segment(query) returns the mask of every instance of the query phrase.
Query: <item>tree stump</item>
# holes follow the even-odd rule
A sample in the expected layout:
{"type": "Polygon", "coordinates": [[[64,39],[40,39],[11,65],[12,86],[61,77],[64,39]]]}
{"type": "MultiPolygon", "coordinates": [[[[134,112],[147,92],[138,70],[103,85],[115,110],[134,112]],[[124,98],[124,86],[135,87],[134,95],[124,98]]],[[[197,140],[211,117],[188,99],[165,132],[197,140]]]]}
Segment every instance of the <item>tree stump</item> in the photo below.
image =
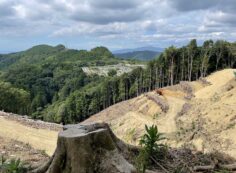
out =
{"type": "Polygon", "coordinates": [[[123,154],[129,150],[126,144],[119,140],[113,133],[110,129],[108,125],[104,123],[96,123],[94,124],[76,125],[72,125],[64,126],[64,131],[59,133],[56,151],[49,161],[42,166],[37,169],[33,170],[32,173],[93,173],[131,173],[136,172],[134,168],[125,158],[123,154]]]}

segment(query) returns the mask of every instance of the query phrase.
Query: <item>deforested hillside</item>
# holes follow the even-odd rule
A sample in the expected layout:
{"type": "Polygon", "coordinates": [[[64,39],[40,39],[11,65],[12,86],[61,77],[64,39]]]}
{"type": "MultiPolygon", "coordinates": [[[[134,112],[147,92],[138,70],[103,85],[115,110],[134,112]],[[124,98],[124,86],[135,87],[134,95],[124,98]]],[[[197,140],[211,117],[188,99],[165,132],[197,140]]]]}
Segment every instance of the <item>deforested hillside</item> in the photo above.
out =
{"type": "Polygon", "coordinates": [[[116,135],[127,142],[134,144],[138,144],[139,138],[143,133],[145,124],[149,125],[156,124],[161,132],[165,133],[167,137],[166,141],[170,146],[177,147],[186,146],[194,150],[205,152],[221,151],[236,158],[236,153],[234,147],[236,144],[235,138],[236,130],[236,82],[234,74],[235,69],[227,69],[218,71],[205,78],[202,78],[193,82],[182,82],[176,85],[167,87],[141,95],[133,99],[116,104],[101,112],[91,117],[84,122],[105,122],[109,124],[116,135]]]}
{"type": "MultiPolygon", "coordinates": [[[[58,124],[51,123],[47,123],[42,121],[37,121],[30,119],[26,116],[17,115],[15,114],[11,114],[0,111],[0,124],[1,128],[0,137],[1,141],[6,141],[1,144],[6,146],[9,142],[14,144],[14,140],[20,143],[25,144],[35,149],[36,150],[40,150],[45,154],[52,155],[55,149],[56,145],[57,136],[59,131],[62,130],[62,126],[58,124]]],[[[20,158],[22,157],[18,156],[16,156],[20,158]]]]}

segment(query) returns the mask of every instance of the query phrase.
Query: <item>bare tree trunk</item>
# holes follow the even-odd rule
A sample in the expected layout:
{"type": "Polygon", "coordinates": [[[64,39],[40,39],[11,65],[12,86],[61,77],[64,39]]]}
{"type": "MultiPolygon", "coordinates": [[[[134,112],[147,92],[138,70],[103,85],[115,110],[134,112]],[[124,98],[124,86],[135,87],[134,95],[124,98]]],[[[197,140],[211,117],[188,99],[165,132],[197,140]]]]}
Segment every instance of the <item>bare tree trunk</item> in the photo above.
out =
{"type": "Polygon", "coordinates": [[[174,80],[173,76],[174,70],[174,66],[173,57],[171,57],[171,87],[173,84],[173,80],[174,80]]]}
{"type": "Polygon", "coordinates": [[[189,75],[190,77],[190,54],[188,49],[188,80],[190,79],[189,75]]]}
{"type": "Polygon", "coordinates": [[[185,53],[183,51],[183,57],[182,55],[183,59],[182,57],[182,63],[181,76],[181,81],[185,80],[184,79],[184,75],[185,65],[185,53]]]}
{"type": "Polygon", "coordinates": [[[219,62],[221,58],[221,53],[219,53],[217,57],[216,68],[217,71],[218,69],[219,62]]]}
{"type": "Polygon", "coordinates": [[[192,77],[192,73],[193,61],[193,57],[191,56],[190,62],[190,66],[189,77],[189,81],[191,81],[192,77]]]}
{"type": "Polygon", "coordinates": [[[158,67],[156,67],[156,75],[155,88],[159,88],[159,82],[158,71],[158,67]]]}

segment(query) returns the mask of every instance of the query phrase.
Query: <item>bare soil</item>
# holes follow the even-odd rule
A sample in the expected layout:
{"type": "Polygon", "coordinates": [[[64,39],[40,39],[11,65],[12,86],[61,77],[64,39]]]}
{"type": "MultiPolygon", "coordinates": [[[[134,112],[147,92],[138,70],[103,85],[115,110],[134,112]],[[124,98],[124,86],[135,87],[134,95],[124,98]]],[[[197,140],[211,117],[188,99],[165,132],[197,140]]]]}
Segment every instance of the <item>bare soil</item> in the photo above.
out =
{"type": "Polygon", "coordinates": [[[42,150],[37,150],[33,148],[29,145],[25,143],[14,140],[7,138],[0,137],[0,156],[5,158],[6,159],[21,159],[21,161],[22,161],[27,164],[27,163],[31,165],[39,165],[49,159],[49,156],[42,150]]]}
{"type": "Polygon", "coordinates": [[[112,129],[116,135],[125,141],[132,144],[138,144],[139,137],[144,133],[144,128],[145,124],[150,125],[154,124],[158,125],[160,132],[164,133],[167,137],[166,143],[173,147],[186,147],[206,153],[220,151],[233,157],[236,158],[236,83],[233,72],[236,71],[235,69],[226,69],[214,73],[207,77],[198,81],[191,82],[187,82],[177,85],[163,88],[164,96],[159,96],[154,91],[127,101],[122,102],[112,106],[105,110],[89,118],[86,122],[96,121],[109,123],[112,129]],[[166,113],[162,111],[161,107],[157,103],[145,96],[147,94],[165,101],[170,106],[166,113]]]}
{"type": "Polygon", "coordinates": [[[38,126],[35,128],[31,126],[23,124],[14,120],[9,119],[4,116],[0,116],[0,136],[4,139],[10,139],[25,143],[29,145],[38,150],[44,150],[48,155],[52,155],[56,147],[56,143],[58,134],[58,131],[41,128],[38,126]]]}

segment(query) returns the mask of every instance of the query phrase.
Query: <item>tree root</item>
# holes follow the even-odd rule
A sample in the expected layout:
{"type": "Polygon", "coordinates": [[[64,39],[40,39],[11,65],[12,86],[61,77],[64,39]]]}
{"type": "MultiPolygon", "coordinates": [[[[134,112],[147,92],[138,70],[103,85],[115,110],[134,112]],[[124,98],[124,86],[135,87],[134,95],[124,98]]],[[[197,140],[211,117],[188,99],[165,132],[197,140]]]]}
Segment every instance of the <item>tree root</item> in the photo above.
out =
{"type": "Polygon", "coordinates": [[[48,169],[52,162],[54,158],[54,154],[51,158],[50,156],[50,159],[44,164],[36,169],[33,170],[28,173],[45,173],[48,169]]]}

